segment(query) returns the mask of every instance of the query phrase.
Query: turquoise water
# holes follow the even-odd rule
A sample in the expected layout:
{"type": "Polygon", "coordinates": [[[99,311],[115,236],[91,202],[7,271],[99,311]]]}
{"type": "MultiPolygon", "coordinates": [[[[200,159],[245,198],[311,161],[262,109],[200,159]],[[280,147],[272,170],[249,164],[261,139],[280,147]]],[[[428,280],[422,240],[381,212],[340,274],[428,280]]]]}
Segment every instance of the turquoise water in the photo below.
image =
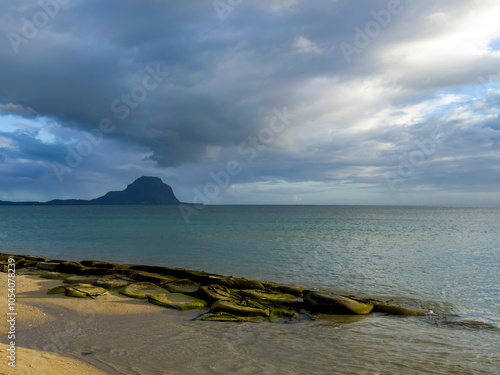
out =
{"type": "MultiPolygon", "coordinates": [[[[367,318],[357,325],[348,325],[345,332],[353,340],[345,343],[349,347],[367,351],[366,340],[357,342],[354,332],[359,328],[396,343],[412,333],[421,340],[414,351],[436,356],[434,369],[426,373],[495,373],[500,371],[500,338],[498,328],[488,329],[441,324],[440,316],[500,326],[500,208],[379,207],[369,206],[207,206],[186,225],[177,207],[124,206],[118,207],[82,206],[34,207],[0,207],[0,251],[78,260],[94,259],[128,263],[166,265],[299,285],[305,287],[395,299],[431,308],[437,316],[393,321],[378,317],[367,318]],[[395,327],[394,332],[387,331],[388,326],[395,327]],[[423,337],[432,338],[427,344],[423,337]],[[448,363],[452,357],[454,368],[448,363]]],[[[314,326],[308,333],[320,335],[316,343],[328,342],[328,334],[314,326]]],[[[407,358],[411,346],[406,339],[399,345],[401,358],[407,358]]],[[[429,358],[415,354],[414,366],[424,365],[429,358]]],[[[296,346],[306,345],[309,339],[304,333],[304,341],[294,342],[296,346]]],[[[338,329],[338,321],[331,324],[332,334],[338,329]]],[[[364,353],[357,353],[365,361],[364,353]]]]}

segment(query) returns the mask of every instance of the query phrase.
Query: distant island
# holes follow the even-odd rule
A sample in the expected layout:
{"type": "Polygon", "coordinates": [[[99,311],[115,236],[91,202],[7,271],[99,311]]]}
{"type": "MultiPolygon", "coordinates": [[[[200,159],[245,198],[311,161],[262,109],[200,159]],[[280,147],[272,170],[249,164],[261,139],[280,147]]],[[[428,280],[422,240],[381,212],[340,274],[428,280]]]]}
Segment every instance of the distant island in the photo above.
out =
{"type": "Polygon", "coordinates": [[[95,199],[90,200],[70,199],[64,200],[58,199],[45,202],[18,202],[0,201],[0,205],[6,205],[10,206],[15,205],[177,205],[181,203],[175,196],[171,187],[163,182],[160,178],[154,177],[142,176],[134,181],[133,183],[128,185],[126,189],[122,191],[113,191],[109,192],[103,196],[95,199]]]}

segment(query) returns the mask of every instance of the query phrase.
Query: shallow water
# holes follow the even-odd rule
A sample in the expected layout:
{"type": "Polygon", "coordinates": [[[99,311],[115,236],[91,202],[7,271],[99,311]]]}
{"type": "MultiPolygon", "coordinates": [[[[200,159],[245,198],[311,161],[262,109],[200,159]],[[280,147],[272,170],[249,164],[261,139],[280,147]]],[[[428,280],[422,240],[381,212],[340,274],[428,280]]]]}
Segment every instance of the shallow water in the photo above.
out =
{"type": "MultiPolygon", "coordinates": [[[[306,287],[387,298],[431,308],[438,315],[424,318],[395,318],[375,315],[348,322],[332,320],[294,325],[232,325],[204,322],[179,323],[179,340],[190,343],[181,350],[195,349],[200,360],[178,363],[178,373],[186,366],[196,367],[202,373],[230,373],[239,362],[243,366],[240,373],[257,373],[261,362],[266,364],[266,373],[278,372],[283,365],[286,373],[452,373],[475,374],[500,372],[498,329],[481,328],[482,322],[500,326],[500,208],[376,207],[328,206],[207,206],[187,225],[176,207],[36,207],[0,207],[0,244],[2,251],[36,254],[65,259],[96,259],[127,263],[167,265],[294,284],[306,287]],[[201,324],[213,337],[213,349],[191,338],[201,324]],[[202,367],[211,362],[223,367],[219,370],[202,367]]],[[[149,340],[161,342],[167,334],[159,328],[149,340]]],[[[125,347],[112,355],[127,358],[133,348],[125,347]]],[[[159,344],[151,351],[168,349],[159,344]]],[[[160,352],[151,361],[160,361],[160,352]]]]}
{"type": "MultiPolygon", "coordinates": [[[[98,316],[66,315],[53,324],[63,328],[67,321],[86,333],[60,339],[65,351],[102,368],[113,374],[321,374],[496,374],[500,368],[499,343],[500,333],[497,328],[479,329],[435,327],[423,318],[404,318],[379,315],[361,316],[322,316],[316,321],[291,324],[265,323],[235,323],[188,321],[195,315],[191,312],[178,313],[169,310],[164,313],[122,317],[98,316]],[[490,348],[485,348],[485,342],[491,342],[490,348]]],[[[49,325],[29,333],[30,347],[46,350],[47,341],[54,329],[49,325]]]]}

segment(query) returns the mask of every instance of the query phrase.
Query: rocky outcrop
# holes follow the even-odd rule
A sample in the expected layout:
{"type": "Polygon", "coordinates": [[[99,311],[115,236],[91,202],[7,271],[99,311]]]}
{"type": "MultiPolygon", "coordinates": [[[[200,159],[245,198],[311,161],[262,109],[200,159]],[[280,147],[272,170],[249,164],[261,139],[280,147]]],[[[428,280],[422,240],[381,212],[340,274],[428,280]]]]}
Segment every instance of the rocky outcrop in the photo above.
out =
{"type": "Polygon", "coordinates": [[[203,300],[199,299],[179,293],[167,293],[169,294],[157,295],[147,295],[149,302],[161,306],[171,308],[184,311],[184,310],[199,309],[205,308],[207,306],[207,302],[203,300]]]}
{"type": "Polygon", "coordinates": [[[149,295],[164,294],[168,291],[152,283],[148,282],[138,282],[136,283],[130,284],[126,286],[119,290],[119,294],[120,293],[129,297],[141,299],[147,299],[149,295]]]}
{"type": "Polygon", "coordinates": [[[321,293],[310,291],[306,291],[304,294],[304,300],[306,307],[312,311],[333,314],[354,314],[361,315],[370,313],[373,309],[373,305],[369,303],[358,302],[350,298],[338,295],[321,293]]]}
{"type": "MultiPolygon", "coordinates": [[[[49,290],[48,294],[64,293],[68,296],[94,299],[106,293],[118,293],[133,298],[142,299],[159,306],[180,310],[200,309],[201,314],[198,319],[222,321],[270,321],[274,322],[307,320],[312,318],[308,312],[331,314],[356,314],[363,315],[373,312],[406,316],[416,316],[428,314],[428,310],[392,304],[385,302],[306,290],[299,287],[225,276],[198,271],[157,266],[113,264],[113,263],[89,260],[79,262],[15,255],[17,273],[35,275],[46,278],[63,280],[65,285],[49,290]]],[[[10,255],[0,253],[0,264],[6,264],[10,255]]]]}

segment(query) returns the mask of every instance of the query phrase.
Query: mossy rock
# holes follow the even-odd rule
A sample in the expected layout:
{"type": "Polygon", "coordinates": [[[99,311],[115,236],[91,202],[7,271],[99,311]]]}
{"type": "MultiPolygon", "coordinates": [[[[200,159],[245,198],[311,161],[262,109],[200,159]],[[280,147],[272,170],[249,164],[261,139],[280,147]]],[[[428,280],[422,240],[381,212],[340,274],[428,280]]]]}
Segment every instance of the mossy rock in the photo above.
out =
{"type": "Polygon", "coordinates": [[[108,274],[113,271],[110,270],[105,268],[91,267],[84,267],[79,273],[80,275],[84,275],[103,276],[108,274]]]}
{"type": "Polygon", "coordinates": [[[200,287],[200,284],[193,281],[189,279],[180,279],[161,285],[165,289],[172,293],[181,293],[191,295],[195,295],[198,291],[200,287]]]}
{"type": "Polygon", "coordinates": [[[56,272],[44,271],[40,271],[40,273],[35,273],[38,274],[41,278],[50,279],[63,280],[73,275],[65,273],[56,272]]]}
{"type": "Polygon", "coordinates": [[[43,257],[37,256],[23,255],[23,258],[27,260],[31,260],[41,262],[47,262],[51,260],[50,258],[43,257]]]}
{"type": "Polygon", "coordinates": [[[32,260],[20,259],[22,260],[18,260],[15,264],[17,269],[31,267],[35,267],[37,263],[39,263],[40,262],[36,260],[32,260]]]}
{"type": "Polygon", "coordinates": [[[134,282],[134,280],[125,276],[117,275],[107,275],[99,278],[94,282],[94,285],[102,287],[108,289],[115,289],[122,288],[134,282]]]}
{"type": "Polygon", "coordinates": [[[66,286],[60,286],[58,287],[52,288],[47,291],[47,294],[51,295],[58,294],[66,293],[66,286]]]}
{"type": "Polygon", "coordinates": [[[202,299],[210,303],[213,303],[219,300],[232,300],[239,297],[235,293],[226,287],[219,285],[209,285],[200,287],[197,296],[202,299]]]}
{"type": "Polygon", "coordinates": [[[149,302],[160,306],[182,310],[201,309],[207,307],[208,305],[206,301],[189,296],[184,294],[178,293],[170,293],[163,295],[147,295],[147,297],[149,302]]]}
{"type": "Polygon", "coordinates": [[[263,284],[258,281],[254,280],[250,280],[242,278],[223,278],[220,280],[220,284],[229,288],[238,289],[248,289],[265,290],[263,284]]]}
{"type": "Polygon", "coordinates": [[[356,314],[361,315],[370,313],[373,309],[373,304],[359,302],[347,297],[333,294],[327,294],[309,291],[304,294],[304,301],[307,307],[312,311],[333,314],[356,314]]]}
{"type": "Polygon", "coordinates": [[[81,263],[72,261],[64,261],[59,264],[57,271],[65,273],[76,274],[80,274],[83,269],[85,269],[85,268],[81,263]]]}
{"type": "Polygon", "coordinates": [[[143,299],[148,299],[147,295],[156,295],[167,294],[168,292],[167,290],[149,282],[136,282],[126,286],[119,290],[119,294],[120,293],[129,297],[143,299]]]}
{"type": "Polygon", "coordinates": [[[13,258],[16,261],[23,259],[24,259],[24,257],[19,255],[13,255],[4,253],[0,253],[0,261],[8,262],[9,258],[13,258]]]}
{"type": "Polygon", "coordinates": [[[52,271],[56,271],[60,263],[46,262],[39,262],[34,266],[37,268],[43,270],[52,271]]]}
{"type": "Polygon", "coordinates": [[[113,263],[106,262],[100,261],[89,260],[85,260],[80,262],[83,266],[88,267],[97,268],[110,269],[114,269],[116,265],[113,263]]]}
{"type": "Polygon", "coordinates": [[[283,308],[272,308],[270,312],[270,317],[269,315],[270,320],[277,319],[291,319],[299,316],[299,314],[295,311],[283,308]]]}
{"type": "Polygon", "coordinates": [[[262,303],[266,304],[279,305],[283,305],[295,307],[300,308],[303,304],[303,300],[300,298],[290,294],[276,293],[269,292],[265,291],[255,290],[244,290],[238,291],[238,295],[239,294],[245,297],[250,298],[257,300],[262,303]]]}
{"type": "Polygon", "coordinates": [[[403,307],[387,303],[376,301],[370,300],[371,304],[374,306],[373,311],[376,312],[382,312],[395,315],[410,316],[422,316],[427,314],[430,312],[427,310],[417,309],[413,308],[403,307]]]}
{"type": "Polygon", "coordinates": [[[269,317],[269,309],[264,309],[252,307],[242,306],[233,301],[220,300],[211,305],[211,311],[215,313],[220,311],[225,312],[239,316],[243,316],[247,317],[250,316],[254,316],[269,317]]]}
{"type": "Polygon", "coordinates": [[[286,285],[273,285],[271,289],[280,293],[290,294],[296,297],[302,297],[303,295],[304,289],[299,287],[286,285]]]}
{"type": "Polygon", "coordinates": [[[129,269],[131,270],[124,270],[123,274],[137,281],[150,282],[159,285],[168,283],[177,280],[175,277],[171,276],[157,275],[159,274],[142,271],[129,269]]]}
{"type": "Polygon", "coordinates": [[[69,276],[62,281],[69,284],[92,284],[96,282],[98,278],[99,277],[94,276],[76,275],[72,276],[69,276]]]}
{"type": "Polygon", "coordinates": [[[103,288],[88,284],[75,284],[65,288],[66,290],[66,296],[76,297],[83,298],[92,298],[94,299],[108,292],[103,288]]]}
{"type": "Polygon", "coordinates": [[[46,273],[49,271],[40,270],[34,267],[28,267],[26,268],[16,269],[16,275],[41,275],[46,273]]]}
{"type": "Polygon", "coordinates": [[[268,320],[264,317],[260,316],[255,316],[247,317],[239,316],[225,312],[220,311],[214,314],[211,314],[201,319],[201,320],[206,321],[219,321],[242,322],[259,322],[268,320]]]}

